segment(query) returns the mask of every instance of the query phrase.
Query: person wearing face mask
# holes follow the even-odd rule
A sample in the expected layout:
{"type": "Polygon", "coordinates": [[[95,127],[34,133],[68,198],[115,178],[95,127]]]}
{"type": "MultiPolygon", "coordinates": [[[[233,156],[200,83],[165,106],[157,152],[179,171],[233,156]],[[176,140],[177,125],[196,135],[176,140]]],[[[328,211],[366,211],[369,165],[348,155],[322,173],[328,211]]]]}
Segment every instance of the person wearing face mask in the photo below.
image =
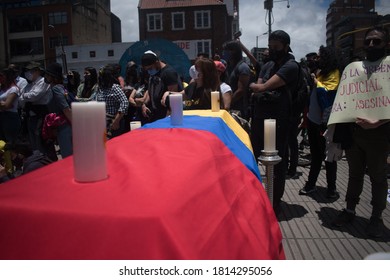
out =
{"type": "Polygon", "coordinates": [[[260,72],[257,83],[251,83],[250,87],[252,91],[252,106],[253,110],[251,124],[251,141],[256,159],[261,155],[261,152],[264,148],[264,119],[276,119],[276,148],[282,161],[275,166],[274,173],[274,198],[273,205],[276,215],[280,210],[280,205],[285,186],[286,163],[285,154],[288,142],[288,133],[290,126],[290,119],[292,115],[292,101],[291,94],[297,88],[299,72],[299,67],[293,55],[290,46],[290,36],[284,31],[278,30],[270,33],[268,45],[270,61],[263,66],[260,72]],[[271,100],[263,98],[266,92],[278,97],[271,100]]]}
{"type": "MultiPolygon", "coordinates": [[[[314,87],[310,97],[309,110],[307,115],[308,121],[308,135],[311,157],[311,164],[308,179],[305,185],[299,192],[300,195],[308,195],[317,191],[316,184],[321,169],[322,163],[325,159],[325,155],[326,141],[323,135],[327,127],[327,123],[340,81],[340,73],[338,67],[335,50],[330,46],[325,47],[321,46],[316,57],[316,63],[318,67],[316,73],[311,73],[314,84],[314,87]]],[[[325,161],[325,165],[327,186],[327,198],[332,199],[337,199],[338,195],[336,188],[337,161],[330,162],[325,161]]]]}
{"type": "Polygon", "coordinates": [[[29,141],[33,151],[39,151],[55,160],[58,159],[52,147],[48,147],[42,139],[42,128],[44,117],[49,111],[48,105],[52,98],[52,95],[49,84],[45,83],[43,75],[43,69],[40,63],[36,62],[31,62],[24,68],[26,69],[25,74],[26,79],[30,82],[21,92],[19,100],[27,118],[27,128],[29,141]]]}
{"type": "MultiPolygon", "coordinates": [[[[388,191],[387,172],[387,160],[390,150],[390,119],[369,119],[361,117],[357,117],[355,122],[349,124],[350,129],[349,131],[351,143],[345,148],[345,152],[349,168],[349,174],[347,191],[345,199],[346,201],[346,207],[332,222],[332,226],[341,227],[353,221],[356,215],[355,208],[359,202],[363,187],[366,168],[371,182],[371,192],[372,196],[371,200],[372,210],[370,219],[366,229],[367,236],[377,238],[382,236],[384,231],[384,226],[382,216],[382,212],[386,208],[388,191]]],[[[353,63],[361,63],[363,68],[367,70],[367,66],[375,67],[375,69],[384,69],[388,63],[382,61],[389,58],[386,54],[386,50],[389,46],[390,39],[389,32],[386,28],[379,26],[368,29],[365,35],[364,46],[366,54],[366,60],[353,63]]],[[[390,95],[388,87],[384,92],[388,99],[390,95]]],[[[387,76],[389,79],[389,72],[387,76]]]]}
{"type": "Polygon", "coordinates": [[[98,91],[98,77],[96,69],[93,67],[86,67],[84,70],[84,82],[79,85],[77,91],[76,100],[79,102],[85,102],[93,100],[95,100],[97,91],[98,91]]]}
{"type": "Polygon", "coordinates": [[[243,58],[242,49],[242,45],[239,41],[235,40],[234,41],[226,42],[223,47],[223,59],[227,62],[226,73],[226,78],[225,82],[231,86],[232,93],[231,104],[230,108],[233,112],[238,111],[241,117],[249,121],[249,90],[248,86],[250,81],[251,75],[251,70],[249,66],[243,58]]]}
{"type": "Polygon", "coordinates": [[[182,84],[179,76],[176,70],[172,67],[159,59],[159,58],[153,51],[149,50],[144,53],[141,59],[142,67],[148,72],[149,76],[148,89],[145,93],[145,101],[142,107],[142,115],[150,122],[166,117],[168,112],[168,107],[165,106],[165,100],[162,100],[165,92],[178,92],[182,91],[182,84]]]}

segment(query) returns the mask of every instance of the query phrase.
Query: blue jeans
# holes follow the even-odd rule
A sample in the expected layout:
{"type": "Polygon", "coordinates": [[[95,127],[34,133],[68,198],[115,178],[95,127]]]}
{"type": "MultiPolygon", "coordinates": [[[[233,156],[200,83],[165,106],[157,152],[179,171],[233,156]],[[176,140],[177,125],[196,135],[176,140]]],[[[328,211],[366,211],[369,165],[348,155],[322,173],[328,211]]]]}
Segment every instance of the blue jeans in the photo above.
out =
{"type": "Polygon", "coordinates": [[[67,124],[65,124],[57,128],[57,140],[60,148],[60,152],[63,159],[64,158],[73,154],[72,135],[72,129],[71,125],[67,124]]]}

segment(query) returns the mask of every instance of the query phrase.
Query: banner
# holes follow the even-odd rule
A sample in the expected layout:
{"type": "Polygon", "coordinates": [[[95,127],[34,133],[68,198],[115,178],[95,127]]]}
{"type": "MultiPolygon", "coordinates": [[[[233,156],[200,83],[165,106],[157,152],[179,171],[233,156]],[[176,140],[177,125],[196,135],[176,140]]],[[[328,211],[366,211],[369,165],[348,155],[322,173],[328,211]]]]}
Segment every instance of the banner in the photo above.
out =
{"type": "Polygon", "coordinates": [[[390,119],[390,55],[382,60],[374,62],[364,61],[354,62],[348,65],[343,72],[338,89],[329,120],[328,125],[335,123],[355,122],[357,117],[374,120],[390,119]]]}

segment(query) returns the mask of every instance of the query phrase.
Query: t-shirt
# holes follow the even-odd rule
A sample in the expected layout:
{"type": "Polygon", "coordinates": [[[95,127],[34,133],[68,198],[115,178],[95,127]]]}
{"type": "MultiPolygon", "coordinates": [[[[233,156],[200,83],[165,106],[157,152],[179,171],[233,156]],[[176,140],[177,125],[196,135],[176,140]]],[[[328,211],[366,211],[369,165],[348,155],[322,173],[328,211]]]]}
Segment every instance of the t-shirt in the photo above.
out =
{"type": "Polygon", "coordinates": [[[164,66],[157,74],[150,77],[149,82],[148,90],[151,102],[148,106],[152,113],[151,119],[152,121],[166,117],[168,108],[161,104],[161,99],[164,93],[169,90],[167,86],[178,85],[178,91],[182,90],[181,82],[178,74],[174,68],[169,65],[164,66]]]}
{"type": "Polygon", "coordinates": [[[279,66],[272,61],[265,64],[261,70],[259,77],[263,80],[263,84],[264,83],[271,78],[274,74],[278,75],[281,79],[285,81],[286,85],[274,90],[281,92],[281,96],[278,102],[273,103],[263,102],[257,102],[254,99],[254,117],[259,118],[276,118],[289,119],[291,116],[291,92],[295,90],[297,87],[298,78],[299,74],[299,68],[297,63],[293,60],[294,56],[289,53],[283,61],[282,65],[279,66]]]}
{"type": "Polygon", "coordinates": [[[65,89],[63,85],[62,84],[58,84],[56,85],[55,85],[51,88],[53,96],[53,97],[50,102],[49,107],[51,112],[59,114],[62,114],[64,109],[70,107],[66,99],[65,94],[65,89]]]}
{"type": "MultiPolygon", "coordinates": [[[[231,87],[233,95],[234,93],[238,88],[238,84],[239,78],[241,75],[246,76],[250,77],[251,73],[251,71],[248,65],[245,61],[241,61],[232,68],[228,68],[228,77],[227,82],[231,87]]],[[[245,92],[243,96],[242,97],[231,104],[231,109],[238,110],[242,111],[241,112],[242,116],[246,117],[246,111],[249,104],[248,97],[248,92],[245,92]]]]}
{"type": "Polygon", "coordinates": [[[10,88],[4,91],[0,91],[0,101],[6,101],[9,96],[13,94],[14,94],[18,97],[16,98],[15,98],[12,104],[11,108],[10,108],[4,111],[13,112],[17,112],[18,104],[19,92],[19,88],[16,86],[11,86],[10,88]]]}
{"type": "Polygon", "coordinates": [[[224,82],[223,81],[220,85],[220,89],[222,94],[231,94],[232,92],[232,90],[230,86],[224,82]]]}

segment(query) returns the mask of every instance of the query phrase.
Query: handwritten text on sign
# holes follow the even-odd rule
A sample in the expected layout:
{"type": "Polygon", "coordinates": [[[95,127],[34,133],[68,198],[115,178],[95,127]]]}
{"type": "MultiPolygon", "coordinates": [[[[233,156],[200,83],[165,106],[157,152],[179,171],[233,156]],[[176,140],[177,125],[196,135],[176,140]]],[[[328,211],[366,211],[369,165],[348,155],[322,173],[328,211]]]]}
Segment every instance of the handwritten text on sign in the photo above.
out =
{"type": "Polygon", "coordinates": [[[390,119],[390,57],[386,57],[385,59],[374,62],[362,61],[350,63],[343,72],[335,100],[333,104],[332,111],[328,124],[347,122],[355,122],[357,117],[374,120],[383,119],[390,119]]]}

